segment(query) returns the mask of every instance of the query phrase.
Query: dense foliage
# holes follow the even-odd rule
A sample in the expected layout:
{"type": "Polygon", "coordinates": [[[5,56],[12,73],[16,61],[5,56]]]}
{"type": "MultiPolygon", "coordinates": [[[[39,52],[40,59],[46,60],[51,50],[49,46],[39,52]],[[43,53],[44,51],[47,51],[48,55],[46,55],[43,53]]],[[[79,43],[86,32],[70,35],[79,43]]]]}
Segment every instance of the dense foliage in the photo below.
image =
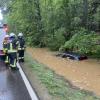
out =
{"type": "Polygon", "coordinates": [[[100,32],[100,0],[11,0],[11,1],[8,5],[9,12],[8,13],[6,16],[8,23],[10,27],[10,31],[12,31],[16,33],[16,34],[19,32],[23,32],[26,38],[28,44],[33,46],[34,45],[42,47],[46,47],[45,46],[50,48],[53,50],[59,50],[60,47],[65,43],[64,47],[72,48],[70,44],[70,41],[72,45],[75,45],[74,48],[76,52],[76,48],[75,46],[78,45],[79,50],[77,51],[85,53],[90,51],[88,50],[85,51],[85,50],[88,45],[87,43],[85,45],[84,41],[87,42],[89,41],[92,40],[91,43],[95,41],[92,39],[96,37],[97,37],[97,42],[99,37],[100,36],[93,34],[88,34],[92,32],[88,32],[91,31],[100,32]],[[84,35],[84,32],[81,30],[80,32],[81,27],[87,30],[88,30],[87,34],[88,35],[84,35]],[[85,39],[80,41],[80,38],[84,38],[85,39]],[[78,32],[76,31],[77,29],[78,31],[78,32]],[[74,40],[76,41],[74,42],[71,41],[75,41],[74,40]],[[66,43],[64,42],[67,41],[66,43]]]}
{"type": "Polygon", "coordinates": [[[93,56],[93,54],[98,55],[99,58],[100,56],[100,35],[97,34],[93,32],[90,33],[86,30],[82,29],[79,31],[74,35],[73,35],[71,39],[65,43],[66,44],[59,49],[61,50],[68,51],[72,51],[77,52],[83,54],[88,54],[88,55],[92,54],[93,56]]]}

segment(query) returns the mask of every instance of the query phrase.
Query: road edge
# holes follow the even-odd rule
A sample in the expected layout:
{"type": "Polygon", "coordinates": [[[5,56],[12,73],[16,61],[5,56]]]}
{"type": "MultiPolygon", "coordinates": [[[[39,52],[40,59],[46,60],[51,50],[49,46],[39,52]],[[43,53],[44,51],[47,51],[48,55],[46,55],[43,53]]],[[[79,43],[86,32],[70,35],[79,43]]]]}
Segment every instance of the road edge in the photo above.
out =
{"type": "Polygon", "coordinates": [[[39,100],[36,94],[31,85],[26,76],[19,63],[17,61],[17,66],[19,69],[19,71],[23,80],[28,91],[31,98],[31,100],[39,100]]]}

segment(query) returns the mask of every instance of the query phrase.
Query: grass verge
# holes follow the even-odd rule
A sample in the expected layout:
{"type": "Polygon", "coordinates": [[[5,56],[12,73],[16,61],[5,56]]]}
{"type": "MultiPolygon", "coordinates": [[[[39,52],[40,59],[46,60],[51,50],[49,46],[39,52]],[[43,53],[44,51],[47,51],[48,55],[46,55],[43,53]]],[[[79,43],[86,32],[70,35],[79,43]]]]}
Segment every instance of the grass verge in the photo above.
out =
{"type": "Polygon", "coordinates": [[[28,55],[27,53],[26,56],[26,62],[29,66],[30,68],[31,66],[34,72],[37,76],[38,78],[41,82],[47,89],[49,93],[52,97],[53,99],[51,100],[100,100],[100,98],[96,96],[92,93],[88,91],[79,89],[79,88],[72,86],[72,84],[70,84],[70,82],[66,80],[62,77],[58,75],[53,71],[46,66],[42,64],[41,64],[35,60],[31,59],[28,55]]]}

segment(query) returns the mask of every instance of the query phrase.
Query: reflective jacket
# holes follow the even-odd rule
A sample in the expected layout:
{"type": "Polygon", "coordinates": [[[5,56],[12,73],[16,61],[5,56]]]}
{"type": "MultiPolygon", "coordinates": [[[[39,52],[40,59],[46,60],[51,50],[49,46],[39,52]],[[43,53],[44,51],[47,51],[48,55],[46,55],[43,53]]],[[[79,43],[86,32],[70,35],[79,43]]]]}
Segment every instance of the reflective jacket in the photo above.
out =
{"type": "Polygon", "coordinates": [[[14,38],[10,40],[10,43],[9,41],[7,48],[8,46],[8,53],[17,52],[18,46],[18,41],[14,38]]]}
{"type": "Polygon", "coordinates": [[[25,48],[25,40],[22,38],[18,38],[18,50],[24,50],[25,48]]]}
{"type": "Polygon", "coordinates": [[[6,53],[7,53],[8,49],[8,43],[10,43],[6,40],[4,40],[3,43],[3,52],[6,53]]]}

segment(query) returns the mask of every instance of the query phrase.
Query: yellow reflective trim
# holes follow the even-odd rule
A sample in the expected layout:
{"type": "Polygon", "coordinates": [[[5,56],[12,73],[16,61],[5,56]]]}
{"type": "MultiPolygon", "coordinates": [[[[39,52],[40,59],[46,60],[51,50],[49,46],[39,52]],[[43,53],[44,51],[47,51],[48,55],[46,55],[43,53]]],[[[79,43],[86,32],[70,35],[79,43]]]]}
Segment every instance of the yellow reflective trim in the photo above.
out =
{"type": "Polygon", "coordinates": [[[14,61],[14,67],[16,67],[16,58],[14,61]]]}
{"type": "Polygon", "coordinates": [[[7,55],[5,62],[8,63],[9,61],[7,60],[9,60],[7,55]]]}
{"type": "Polygon", "coordinates": [[[9,53],[17,52],[17,50],[8,50],[8,54],[9,53]]]}
{"type": "Polygon", "coordinates": [[[5,63],[9,63],[9,61],[5,61],[5,63]]]}
{"type": "Polygon", "coordinates": [[[26,48],[18,48],[18,50],[24,50],[26,48]]]}
{"type": "Polygon", "coordinates": [[[17,67],[11,64],[9,65],[14,68],[17,67]]]}
{"type": "Polygon", "coordinates": [[[10,43],[10,50],[13,50],[12,43],[10,43]]]}
{"type": "Polygon", "coordinates": [[[17,40],[16,44],[18,45],[19,43],[17,40]]]}
{"type": "Polygon", "coordinates": [[[6,60],[4,61],[7,63],[10,61],[6,60]]]}
{"type": "Polygon", "coordinates": [[[21,48],[18,48],[18,50],[21,50],[21,48]]]}
{"type": "Polygon", "coordinates": [[[17,58],[20,60],[21,58],[22,57],[17,58]]]}
{"type": "Polygon", "coordinates": [[[14,68],[15,66],[11,64],[9,65],[14,68]]]}

